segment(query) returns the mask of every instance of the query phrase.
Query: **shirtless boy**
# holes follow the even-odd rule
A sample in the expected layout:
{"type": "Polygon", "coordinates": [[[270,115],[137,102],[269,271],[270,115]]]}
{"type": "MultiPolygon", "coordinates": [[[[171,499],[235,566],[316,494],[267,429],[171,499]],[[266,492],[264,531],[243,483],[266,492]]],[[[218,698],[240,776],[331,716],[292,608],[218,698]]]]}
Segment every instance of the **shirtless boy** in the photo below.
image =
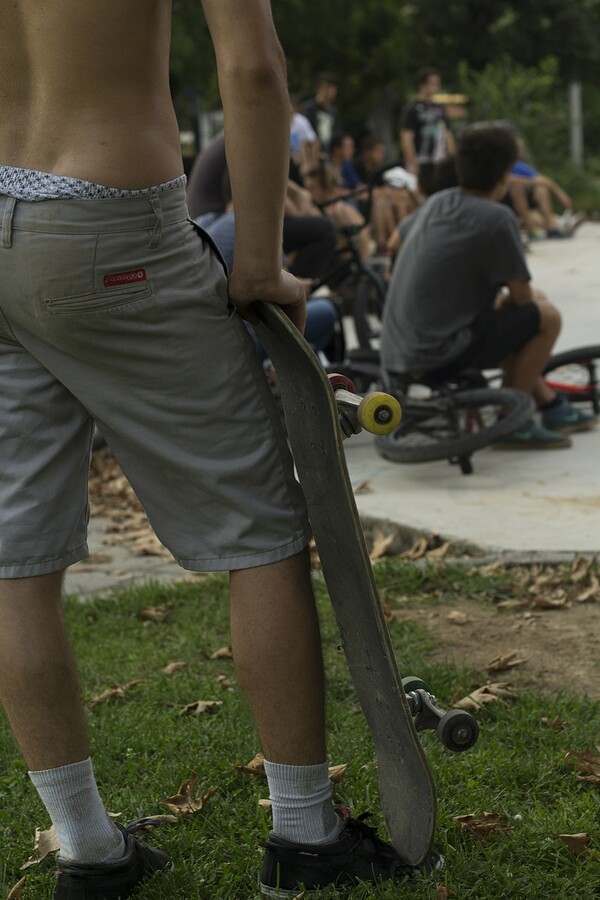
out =
{"type": "Polygon", "coordinates": [[[275,818],[261,877],[264,896],[290,896],[299,881],[311,886],[352,877],[370,879],[407,877],[399,859],[374,842],[362,822],[340,818],[333,806],[327,772],[321,651],[306,548],[309,533],[304,504],[266,383],[240,315],[253,319],[252,302],[259,298],[283,305],[300,329],[305,321],[303,285],[281,270],[281,233],[289,150],[289,105],[283,55],[274,31],[268,0],[202,0],[215,48],[224,110],[228,162],[236,210],[235,269],[228,282],[213,250],[187,220],[178,128],[169,93],[168,74],[171,4],[168,0],[106,0],[98,2],[16,0],[4,6],[0,50],[0,697],[37,789],[61,840],[55,898],[125,898],[152,872],[171,866],[168,856],[109,821],[94,780],[77,677],[60,610],[63,569],[86,555],[87,475],[93,416],[97,419],[163,541],[186,569],[231,571],[231,636],[239,677],[251,705],[266,758],[275,818]]]}

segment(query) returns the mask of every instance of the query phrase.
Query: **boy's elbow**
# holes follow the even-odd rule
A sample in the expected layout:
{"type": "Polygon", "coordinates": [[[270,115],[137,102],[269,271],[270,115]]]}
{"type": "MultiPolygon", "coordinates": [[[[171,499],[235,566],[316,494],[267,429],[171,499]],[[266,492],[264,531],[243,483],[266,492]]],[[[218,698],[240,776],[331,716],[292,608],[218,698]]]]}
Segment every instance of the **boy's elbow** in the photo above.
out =
{"type": "Polygon", "coordinates": [[[259,88],[276,85],[282,82],[286,83],[286,68],[285,59],[281,46],[272,47],[269,52],[233,55],[226,59],[222,59],[219,67],[221,78],[225,78],[237,83],[241,83],[259,88]]]}

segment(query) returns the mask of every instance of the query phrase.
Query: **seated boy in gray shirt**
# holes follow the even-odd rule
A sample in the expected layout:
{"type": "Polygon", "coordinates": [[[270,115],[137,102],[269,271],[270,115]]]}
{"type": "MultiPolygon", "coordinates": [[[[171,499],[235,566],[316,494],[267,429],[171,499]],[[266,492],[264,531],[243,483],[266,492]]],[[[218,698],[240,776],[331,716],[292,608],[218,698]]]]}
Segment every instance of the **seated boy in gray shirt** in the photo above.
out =
{"type": "Polygon", "coordinates": [[[442,380],[468,368],[503,367],[506,385],[530,392],[542,414],[542,425],[534,420],[503,442],[505,446],[531,448],[570,446],[570,440],[563,433],[591,427],[594,420],[559,398],[540,376],[561,328],[561,315],[539,290],[532,289],[517,222],[512,212],[499,203],[507,189],[510,171],[517,154],[515,139],[509,129],[492,126],[474,126],[464,131],[457,148],[456,163],[459,186],[432,195],[417,213],[392,271],[384,315],[381,345],[382,367],[390,373],[409,373],[417,378],[426,373],[442,380]]]}

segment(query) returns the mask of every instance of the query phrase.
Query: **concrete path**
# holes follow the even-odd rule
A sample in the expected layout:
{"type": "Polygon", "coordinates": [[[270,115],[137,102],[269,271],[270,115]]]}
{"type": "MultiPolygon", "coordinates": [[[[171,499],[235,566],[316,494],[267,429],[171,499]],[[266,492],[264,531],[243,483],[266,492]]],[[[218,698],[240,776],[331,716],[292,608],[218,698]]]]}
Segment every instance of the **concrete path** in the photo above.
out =
{"type": "MultiPolygon", "coordinates": [[[[355,487],[367,482],[369,490],[356,496],[361,515],[468,541],[490,550],[560,552],[593,552],[600,549],[600,427],[593,432],[576,435],[571,449],[540,452],[482,450],[473,457],[475,474],[463,477],[458,468],[442,461],[404,467],[379,458],[370,436],[362,434],[345,443],[351,479],[355,487]]],[[[565,325],[556,349],[563,350],[587,344],[600,344],[600,224],[584,223],[572,240],[535,242],[528,258],[534,281],[562,311],[565,325]]],[[[88,592],[130,582],[132,578],[170,579],[184,574],[173,562],[157,557],[135,557],[121,547],[103,545],[102,521],[95,521],[90,526],[90,553],[108,555],[111,559],[72,566],[67,579],[67,591],[88,592]]]]}

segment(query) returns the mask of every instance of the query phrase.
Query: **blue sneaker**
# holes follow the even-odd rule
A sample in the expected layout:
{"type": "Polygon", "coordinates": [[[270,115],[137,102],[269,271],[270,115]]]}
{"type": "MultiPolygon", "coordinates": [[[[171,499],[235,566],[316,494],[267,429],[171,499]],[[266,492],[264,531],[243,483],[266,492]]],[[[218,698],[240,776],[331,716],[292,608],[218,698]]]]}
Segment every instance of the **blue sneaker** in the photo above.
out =
{"type": "Polygon", "coordinates": [[[564,396],[561,400],[560,405],[547,409],[542,412],[542,423],[545,428],[555,432],[568,433],[577,431],[588,430],[594,427],[596,423],[596,417],[591,414],[583,412],[572,405],[564,396]]]}
{"type": "Polygon", "coordinates": [[[572,443],[570,438],[544,427],[531,419],[521,428],[509,435],[494,442],[493,447],[497,449],[517,449],[528,450],[553,449],[570,447],[572,443]]]}

